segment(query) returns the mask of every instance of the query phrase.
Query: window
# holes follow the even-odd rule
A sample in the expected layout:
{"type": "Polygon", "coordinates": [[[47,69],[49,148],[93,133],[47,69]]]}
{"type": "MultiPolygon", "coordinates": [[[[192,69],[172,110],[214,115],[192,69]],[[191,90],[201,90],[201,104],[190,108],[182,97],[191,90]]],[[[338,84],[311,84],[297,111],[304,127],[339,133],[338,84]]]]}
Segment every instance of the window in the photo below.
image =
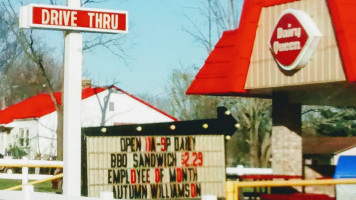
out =
{"type": "Polygon", "coordinates": [[[20,145],[24,147],[29,146],[29,130],[25,128],[20,128],[20,145]]]}
{"type": "Polygon", "coordinates": [[[115,110],[115,106],[114,102],[109,102],[109,111],[114,111],[115,110]]]}

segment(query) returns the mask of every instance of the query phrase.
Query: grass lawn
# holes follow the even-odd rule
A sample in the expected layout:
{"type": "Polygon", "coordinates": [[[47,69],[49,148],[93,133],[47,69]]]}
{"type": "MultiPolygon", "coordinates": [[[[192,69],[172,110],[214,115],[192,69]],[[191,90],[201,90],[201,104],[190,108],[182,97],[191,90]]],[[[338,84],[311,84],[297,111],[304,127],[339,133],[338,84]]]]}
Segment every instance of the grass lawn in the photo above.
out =
{"type": "MultiPolygon", "coordinates": [[[[21,185],[22,181],[20,180],[1,179],[0,179],[0,190],[6,189],[14,186],[21,185]]],[[[54,192],[54,190],[52,190],[52,186],[51,182],[45,182],[40,184],[34,185],[34,191],[39,192],[54,192]]],[[[29,182],[31,182],[30,180],[29,182]]]]}

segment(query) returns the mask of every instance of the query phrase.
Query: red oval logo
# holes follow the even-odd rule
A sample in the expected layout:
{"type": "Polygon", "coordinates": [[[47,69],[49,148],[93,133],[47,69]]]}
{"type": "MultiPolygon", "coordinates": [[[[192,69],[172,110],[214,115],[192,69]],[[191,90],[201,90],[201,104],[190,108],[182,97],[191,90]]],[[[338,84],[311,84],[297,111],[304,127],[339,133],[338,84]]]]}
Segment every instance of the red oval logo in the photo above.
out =
{"type": "Polygon", "coordinates": [[[318,42],[316,42],[316,45],[312,45],[312,40],[316,39],[320,40],[321,34],[320,32],[309,16],[303,11],[288,9],[281,16],[274,30],[270,40],[270,48],[273,56],[280,67],[285,70],[290,70],[297,69],[303,67],[306,63],[305,59],[309,59],[316,46],[318,42]],[[312,52],[310,53],[311,48],[312,52]]]}

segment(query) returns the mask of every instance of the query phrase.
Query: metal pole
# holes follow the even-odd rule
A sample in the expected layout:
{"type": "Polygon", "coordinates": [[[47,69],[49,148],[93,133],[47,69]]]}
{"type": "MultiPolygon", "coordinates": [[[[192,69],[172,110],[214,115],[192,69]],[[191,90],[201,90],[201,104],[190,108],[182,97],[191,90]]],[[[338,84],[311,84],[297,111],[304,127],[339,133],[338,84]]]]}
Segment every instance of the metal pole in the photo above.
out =
{"type": "Polygon", "coordinates": [[[238,199],[238,193],[236,193],[236,190],[235,183],[231,181],[227,181],[225,184],[225,190],[226,196],[226,200],[234,200],[238,199]]]}
{"type": "MultiPolygon", "coordinates": [[[[81,90],[82,68],[82,34],[78,32],[67,32],[65,37],[64,58],[64,79],[63,104],[64,108],[63,113],[63,143],[63,155],[64,167],[63,171],[64,175],[63,182],[63,191],[65,195],[74,196],[81,196],[81,122],[80,118],[81,100],[81,90]]],[[[81,4],[81,0],[67,0],[67,6],[73,8],[80,8],[81,4]]]]}

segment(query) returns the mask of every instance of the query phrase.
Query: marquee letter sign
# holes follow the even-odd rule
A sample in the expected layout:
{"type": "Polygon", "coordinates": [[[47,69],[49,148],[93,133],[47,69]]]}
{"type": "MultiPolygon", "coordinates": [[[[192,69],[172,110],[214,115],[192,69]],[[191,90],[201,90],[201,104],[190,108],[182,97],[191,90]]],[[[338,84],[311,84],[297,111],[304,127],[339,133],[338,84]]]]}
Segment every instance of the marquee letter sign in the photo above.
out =
{"type": "Polygon", "coordinates": [[[319,42],[322,35],[321,33],[308,14],[303,11],[299,10],[288,9],[282,13],[275,27],[272,35],[270,41],[270,48],[271,52],[275,59],[277,63],[282,69],[287,70],[301,69],[308,61],[313,53],[316,47],[319,42]]]}
{"type": "Polygon", "coordinates": [[[127,33],[128,19],[126,11],[107,10],[99,9],[78,8],[74,9],[67,7],[55,6],[39,5],[31,4],[26,6],[21,7],[20,14],[20,28],[39,28],[48,29],[71,30],[93,32],[116,33],[127,33]]]}
{"type": "Polygon", "coordinates": [[[150,124],[128,125],[108,127],[93,127],[84,129],[86,140],[86,159],[87,167],[83,170],[87,172],[86,179],[88,196],[99,197],[100,191],[113,191],[115,199],[201,199],[203,195],[215,195],[219,197],[224,197],[225,173],[225,135],[232,135],[236,129],[236,121],[231,115],[218,119],[185,121],[150,124]]]}
{"type": "Polygon", "coordinates": [[[224,189],[225,175],[224,144],[224,135],[200,135],[196,136],[186,135],[184,136],[127,136],[105,137],[87,137],[88,181],[88,195],[99,197],[100,191],[113,191],[115,199],[191,199],[200,198],[205,194],[214,194],[222,198],[224,189]]]}

